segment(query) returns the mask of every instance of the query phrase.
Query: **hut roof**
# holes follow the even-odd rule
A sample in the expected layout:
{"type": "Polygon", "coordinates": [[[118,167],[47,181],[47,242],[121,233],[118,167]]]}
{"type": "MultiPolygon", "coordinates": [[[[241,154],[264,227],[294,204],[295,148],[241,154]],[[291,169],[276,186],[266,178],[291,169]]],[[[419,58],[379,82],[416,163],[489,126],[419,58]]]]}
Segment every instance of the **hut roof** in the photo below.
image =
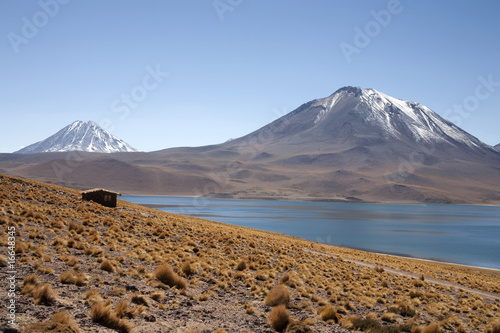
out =
{"type": "Polygon", "coordinates": [[[95,192],[102,191],[110,193],[113,193],[119,196],[122,196],[122,194],[118,192],[112,191],[106,189],[100,188],[93,188],[95,189],[91,189],[84,191],[81,192],[84,193],[90,193],[95,192]]]}

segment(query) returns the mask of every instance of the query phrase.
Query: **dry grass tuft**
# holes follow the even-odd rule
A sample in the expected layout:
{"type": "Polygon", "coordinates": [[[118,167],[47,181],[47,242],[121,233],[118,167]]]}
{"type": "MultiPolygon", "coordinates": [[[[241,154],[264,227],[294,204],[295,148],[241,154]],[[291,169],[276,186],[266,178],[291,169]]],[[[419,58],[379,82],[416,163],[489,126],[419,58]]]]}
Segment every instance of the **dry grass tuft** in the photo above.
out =
{"type": "Polygon", "coordinates": [[[115,314],[118,318],[122,318],[126,316],[130,313],[129,305],[127,301],[122,300],[116,305],[115,310],[115,314]]]}
{"type": "Polygon", "coordinates": [[[35,302],[36,305],[46,305],[48,306],[53,304],[56,298],[56,295],[54,291],[49,284],[45,284],[35,288],[33,292],[33,295],[35,302]]]}
{"type": "Polygon", "coordinates": [[[100,269],[108,272],[113,273],[115,270],[115,268],[112,262],[108,260],[104,260],[100,265],[100,269]]]}
{"type": "Polygon", "coordinates": [[[411,317],[415,316],[416,312],[416,310],[411,305],[405,304],[398,304],[398,306],[388,308],[388,311],[393,313],[398,314],[405,317],[411,317]]]}
{"type": "Polygon", "coordinates": [[[487,329],[487,333],[500,333],[500,319],[498,318],[496,319],[494,319],[488,324],[487,329]]]}
{"type": "Polygon", "coordinates": [[[387,312],[382,314],[381,319],[383,321],[392,323],[396,322],[396,314],[391,312],[387,312]]]}
{"type": "Polygon", "coordinates": [[[338,319],[337,314],[335,308],[331,305],[325,305],[327,306],[323,306],[318,309],[318,312],[320,316],[323,321],[333,320],[338,323],[338,319]]]}
{"type": "Polygon", "coordinates": [[[171,287],[176,287],[181,290],[187,288],[187,281],[176,274],[168,264],[164,264],[156,268],[154,274],[155,278],[161,282],[171,287]]]}
{"type": "Polygon", "coordinates": [[[286,328],[286,329],[285,333],[313,333],[313,331],[306,323],[302,322],[290,322],[286,328]]]}
{"type": "Polygon", "coordinates": [[[8,263],[8,258],[6,256],[2,255],[0,255],[0,267],[7,267],[8,263]]]}
{"type": "Polygon", "coordinates": [[[111,304],[107,304],[100,302],[95,304],[92,307],[89,315],[93,321],[103,326],[113,329],[115,329],[123,333],[129,333],[132,331],[133,325],[127,321],[119,318],[116,313],[111,310],[111,304]]]}
{"type": "Polygon", "coordinates": [[[432,323],[422,329],[421,333],[439,333],[442,331],[437,323],[432,323]]]}
{"type": "Polygon", "coordinates": [[[159,290],[154,292],[150,294],[151,299],[152,299],[157,302],[161,302],[163,299],[165,295],[165,292],[161,290],[159,290]]]}
{"type": "Polygon", "coordinates": [[[89,289],[84,295],[85,303],[89,305],[89,306],[93,306],[94,304],[102,302],[103,300],[99,292],[99,290],[95,289],[89,289]]]}
{"type": "Polygon", "coordinates": [[[183,262],[181,266],[181,270],[185,276],[189,276],[195,273],[190,263],[190,262],[185,261],[187,262],[183,262]]]}
{"type": "Polygon", "coordinates": [[[286,309],[285,305],[281,305],[274,307],[271,311],[268,318],[269,322],[272,328],[279,332],[283,331],[287,327],[289,323],[290,317],[289,311],[286,309]]]}
{"type": "Polygon", "coordinates": [[[72,270],[69,271],[65,272],[60,274],[59,279],[60,282],[64,284],[75,284],[76,280],[76,278],[72,270]]]}
{"type": "Polygon", "coordinates": [[[243,260],[241,261],[240,261],[236,267],[236,270],[241,271],[245,270],[247,267],[247,263],[243,260]]]}
{"type": "Polygon", "coordinates": [[[75,285],[80,287],[82,286],[86,286],[88,283],[86,275],[83,273],[78,273],[75,278],[75,285]]]}
{"type": "Polygon", "coordinates": [[[70,328],[73,332],[77,333],[79,332],[79,328],[76,322],[71,315],[66,312],[62,311],[64,312],[59,312],[54,314],[51,319],[50,321],[54,323],[59,323],[65,325],[70,328]]]}
{"type": "Polygon", "coordinates": [[[23,279],[23,284],[24,286],[29,285],[35,285],[39,284],[39,280],[36,274],[31,274],[23,279]]]}
{"type": "Polygon", "coordinates": [[[287,305],[290,300],[290,292],[287,287],[286,287],[282,285],[277,285],[279,286],[274,287],[267,295],[264,301],[267,306],[273,306],[283,305],[281,304],[287,305]]]}
{"type": "MultiPolygon", "coordinates": [[[[80,333],[79,327],[73,319],[68,313],[64,312],[60,312],[53,315],[50,321],[41,323],[36,323],[28,326],[23,329],[22,333],[80,333]]],[[[9,330],[5,330],[6,333],[9,330]]],[[[15,332],[19,332],[17,329],[15,332]]]]}
{"type": "Polygon", "coordinates": [[[131,297],[131,302],[139,305],[143,305],[147,307],[149,307],[149,304],[145,297],[146,296],[135,294],[134,293],[131,297]]]}

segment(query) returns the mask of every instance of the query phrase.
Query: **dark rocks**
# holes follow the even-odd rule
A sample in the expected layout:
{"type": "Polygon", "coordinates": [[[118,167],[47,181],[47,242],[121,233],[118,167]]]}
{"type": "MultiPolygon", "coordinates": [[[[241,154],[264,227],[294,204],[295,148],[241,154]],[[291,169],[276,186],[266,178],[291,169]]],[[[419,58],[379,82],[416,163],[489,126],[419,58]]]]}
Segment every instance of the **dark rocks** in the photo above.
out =
{"type": "Polygon", "coordinates": [[[156,321],[156,317],[152,315],[148,315],[143,318],[148,322],[154,322],[156,321]]]}

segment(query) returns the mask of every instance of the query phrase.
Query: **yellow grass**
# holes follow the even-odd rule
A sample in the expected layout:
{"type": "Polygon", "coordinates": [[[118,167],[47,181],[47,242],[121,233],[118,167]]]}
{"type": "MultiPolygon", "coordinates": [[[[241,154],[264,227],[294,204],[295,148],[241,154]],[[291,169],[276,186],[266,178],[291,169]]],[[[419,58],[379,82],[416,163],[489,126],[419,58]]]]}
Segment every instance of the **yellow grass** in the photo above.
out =
{"type": "MultiPolygon", "coordinates": [[[[45,311],[53,311],[55,302],[74,302],[79,311],[91,311],[94,322],[92,329],[98,331],[100,325],[117,327],[116,323],[129,317],[143,325],[146,312],[160,318],[158,311],[180,310],[189,312],[202,301],[211,306],[222,307],[252,323],[264,316],[275,325],[283,321],[299,330],[299,319],[316,318],[309,325],[313,331],[324,330],[338,320],[340,324],[352,328],[356,325],[397,325],[404,323],[409,329],[432,332],[437,329],[446,332],[476,331],[498,333],[500,325],[495,319],[500,317],[498,300],[483,298],[463,289],[433,284],[431,277],[478,290],[500,293],[500,272],[376,254],[314,243],[282,235],[167,213],[123,202],[119,203],[120,209],[109,209],[90,202],[81,202],[77,191],[56,186],[2,177],[0,184],[0,229],[14,224],[19,242],[16,255],[18,262],[36,273],[23,277],[22,294],[45,311]],[[412,273],[415,278],[391,274],[391,267],[412,273]],[[105,303],[102,296],[109,297],[110,303],[105,303]],[[244,295],[246,301],[234,301],[244,295]],[[361,265],[351,260],[363,261],[366,265],[361,265]],[[35,218],[38,212],[44,218],[35,218]]],[[[0,234],[0,243],[6,247],[7,238],[0,234]]],[[[32,322],[38,321],[28,313],[24,315],[32,322]]],[[[5,258],[0,257],[0,266],[5,263],[5,258]]],[[[85,319],[77,318],[79,324],[85,319]]],[[[0,294],[5,298],[5,289],[0,294]]]]}

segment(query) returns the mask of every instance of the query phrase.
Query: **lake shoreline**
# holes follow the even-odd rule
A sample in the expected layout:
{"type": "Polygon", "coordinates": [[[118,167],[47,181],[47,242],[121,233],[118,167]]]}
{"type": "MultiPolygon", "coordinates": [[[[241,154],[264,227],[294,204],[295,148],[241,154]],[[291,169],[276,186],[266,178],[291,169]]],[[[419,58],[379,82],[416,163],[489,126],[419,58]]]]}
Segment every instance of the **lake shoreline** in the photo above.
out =
{"type": "Polygon", "coordinates": [[[189,216],[293,236],[318,243],[369,252],[466,266],[496,270],[500,268],[493,254],[500,249],[495,237],[500,237],[500,224],[497,223],[500,212],[496,206],[453,205],[402,203],[387,205],[368,203],[351,203],[296,201],[275,201],[161,196],[124,196],[131,202],[155,209],[182,215],[189,216]],[[485,242],[477,241],[478,237],[487,237],[485,242]]]}
{"type": "Polygon", "coordinates": [[[455,202],[434,202],[412,201],[366,201],[361,199],[355,198],[352,200],[347,200],[331,198],[319,198],[297,197],[292,198],[288,197],[270,196],[254,196],[244,197],[220,195],[220,196],[194,196],[178,194],[180,195],[167,194],[163,195],[153,194],[147,194],[141,193],[139,194],[127,193],[122,196],[151,197],[155,197],[188,198],[196,200],[216,199],[262,201],[270,201],[303,202],[313,202],[336,203],[359,204],[395,205],[435,205],[458,206],[471,206],[494,207],[500,207],[500,204],[475,203],[455,202]]]}

